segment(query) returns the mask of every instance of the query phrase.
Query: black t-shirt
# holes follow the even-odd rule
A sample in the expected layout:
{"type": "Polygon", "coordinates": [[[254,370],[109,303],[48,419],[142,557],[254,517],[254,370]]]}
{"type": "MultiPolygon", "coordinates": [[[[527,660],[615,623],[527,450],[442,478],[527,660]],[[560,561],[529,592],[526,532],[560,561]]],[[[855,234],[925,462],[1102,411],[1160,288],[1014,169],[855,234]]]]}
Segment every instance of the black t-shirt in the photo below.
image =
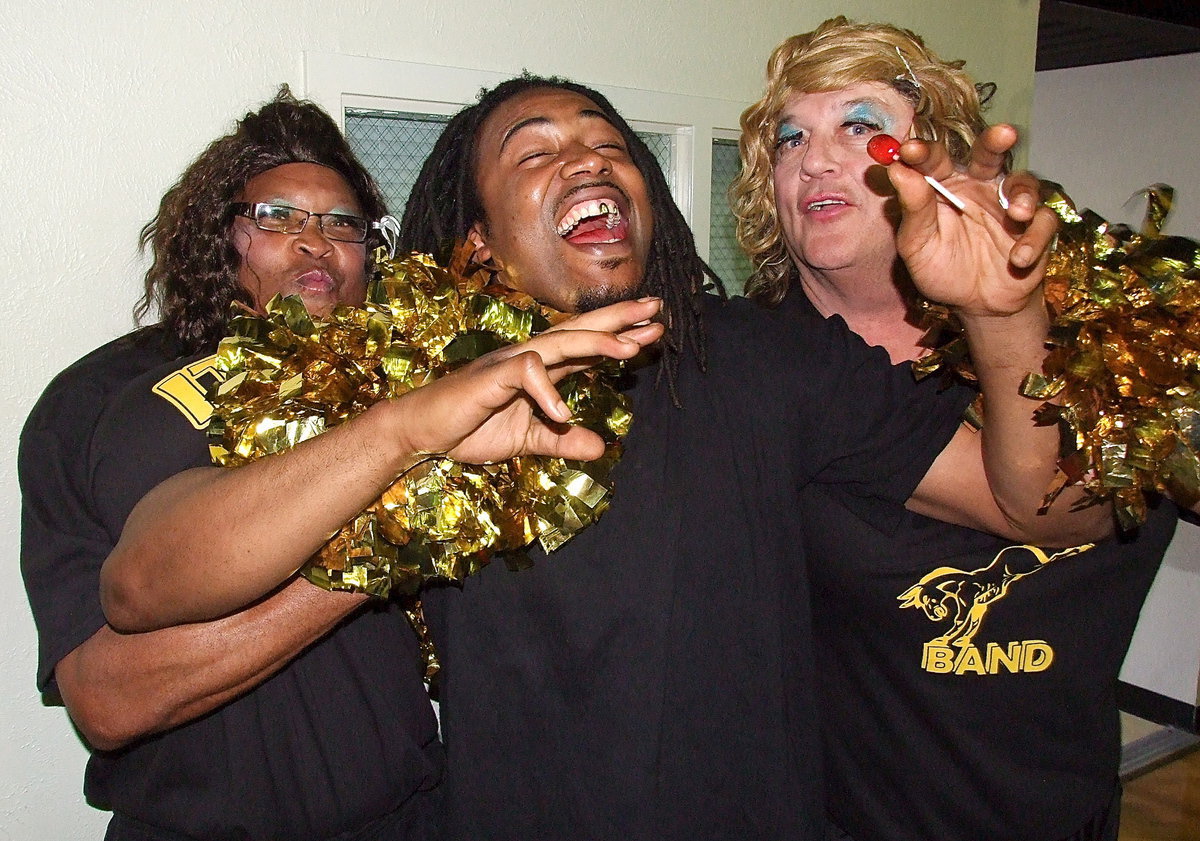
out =
{"type": "MultiPolygon", "coordinates": [[[[93,752],[86,774],[85,793],[93,804],[115,811],[110,837],[236,839],[322,839],[360,828],[417,800],[413,794],[438,785],[443,760],[434,717],[420,678],[420,662],[413,633],[396,605],[379,603],[358,612],[259,686],[203,717],[117,752],[93,752]]],[[[183,469],[209,464],[202,394],[208,369],[203,360],[173,358],[153,341],[140,343],[127,336],[98,350],[64,371],[51,383],[31,414],[22,434],[19,461],[23,494],[22,568],[39,633],[39,687],[50,685],[56,663],[105,624],[98,596],[100,566],[119,536],[129,510],[149,489],[183,469]]]]}
{"type": "Polygon", "coordinates": [[[879,525],[876,511],[847,496],[814,486],[803,493],[800,509],[806,525],[826,766],[827,808],[832,821],[858,840],[1056,841],[1075,832],[1110,801],[1116,785],[1121,743],[1115,693],[1118,674],[1143,602],[1176,523],[1174,506],[1161,504],[1131,543],[1109,540],[1075,556],[1044,549],[1045,564],[1033,550],[964,528],[954,527],[901,510],[901,525],[879,525]]]}
{"type": "MultiPolygon", "coordinates": [[[[1156,508],[1135,539],[1106,541],[1084,552],[1031,548],[908,512],[899,505],[861,498],[829,485],[812,485],[803,491],[800,504],[811,581],[820,708],[826,763],[827,809],[832,821],[860,841],[1053,841],[1069,836],[1110,803],[1115,789],[1121,741],[1115,695],[1118,674],[1141,607],[1175,527],[1177,510],[1167,502],[1156,508]]],[[[810,315],[794,293],[788,301],[801,330],[810,315]]]]}
{"type": "Polygon", "coordinates": [[[456,839],[687,839],[819,839],[823,835],[809,602],[796,506],[799,488],[816,480],[902,503],[956,427],[965,398],[957,393],[920,399],[922,413],[911,410],[925,387],[887,368],[844,326],[813,317],[801,326],[743,301],[707,304],[708,370],[702,375],[690,359],[682,363],[678,385],[682,408],[675,408],[652,367],[638,372],[630,389],[635,420],[616,471],[613,506],[598,522],[526,571],[512,574],[497,562],[458,587],[429,593],[425,602],[445,668],[441,711],[450,769],[446,790],[447,836],[456,839]]]}

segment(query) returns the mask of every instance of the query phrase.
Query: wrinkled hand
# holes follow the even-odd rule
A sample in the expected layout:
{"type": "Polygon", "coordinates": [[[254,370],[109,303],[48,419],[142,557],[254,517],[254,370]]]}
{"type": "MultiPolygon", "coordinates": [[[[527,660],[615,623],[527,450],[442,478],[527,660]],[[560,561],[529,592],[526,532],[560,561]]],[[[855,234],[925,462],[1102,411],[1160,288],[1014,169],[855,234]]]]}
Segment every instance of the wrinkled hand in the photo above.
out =
{"type": "Polygon", "coordinates": [[[436,381],[390,402],[397,415],[394,428],[409,452],[424,456],[443,455],[467,463],[499,462],[518,455],[544,455],[583,460],[595,459],[604,453],[604,441],[592,431],[565,423],[571,416],[554,385],[566,376],[593,366],[605,359],[630,359],[662,336],[663,325],[649,322],[662,306],[658,298],[617,303],[570,319],[526,342],[497,350],[436,381]]]}
{"type": "Polygon", "coordinates": [[[897,190],[903,215],[896,245],[918,290],[928,298],[956,307],[963,315],[1002,316],[1013,314],[1041,299],[1040,283],[1058,221],[1053,212],[1039,204],[1039,181],[1026,172],[1007,175],[1002,186],[1010,205],[1002,209],[997,193],[1005,155],[1018,141],[1015,128],[1002,124],[987,128],[974,143],[970,163],[965,172],[957,170],[943,145],[917,140],[905,141],[900,152],[904,165],[889,166],[888,175],[897,190]],[[960,212],[941,199],[924,179],[924,174],[939,180],[966,203],[966,210],[960,212]]]}

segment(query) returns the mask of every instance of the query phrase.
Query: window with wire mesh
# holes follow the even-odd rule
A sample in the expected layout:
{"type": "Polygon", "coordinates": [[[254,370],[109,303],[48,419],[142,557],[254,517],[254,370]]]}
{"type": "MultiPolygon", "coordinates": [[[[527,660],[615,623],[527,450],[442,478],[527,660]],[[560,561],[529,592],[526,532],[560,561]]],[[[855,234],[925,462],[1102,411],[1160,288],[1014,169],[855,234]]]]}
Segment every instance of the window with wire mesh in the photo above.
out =
{"type": "MultiPolygon", "coordinates": [[[[346,109],[346,134],[353,150],[378,183],[386,199],[390,212],[398,216],[402,214],[421,167],[449,118],[444,115],[404,112],[346,109]]],[[[674,184],[672,135],[652,132],[638,132],[639,137],[645,142],[667,176],[668,183],[674,184]]]]}
{"type": "Polygon", "coordinates": [[[669,187],[673,190],[676,184],[674,161],[673,135],[655,132],[637,131],[638,136],[646,145],[657,161],[667,180],[669,187]]]}
{"type": "Polygon", "coordinates": [[[735,232],[735,220],[728,201],[728,188],[740,170],[740,158],[736,141],[717,138],[713,140],[711,188],[709,265],[724,282],[729,294],[741,294],[745,283],[752,271],[752,265],[737,243],[735,232]]]}
{"type": "Polygon", "coordinates": [[[402,112],[354,110],[348,108],[345,115],[346,135],[353,151],[375,179],[384,195],[389,211],[397,217],[401,216],[421,167],[450,117],[443,115],[402,112]]]}

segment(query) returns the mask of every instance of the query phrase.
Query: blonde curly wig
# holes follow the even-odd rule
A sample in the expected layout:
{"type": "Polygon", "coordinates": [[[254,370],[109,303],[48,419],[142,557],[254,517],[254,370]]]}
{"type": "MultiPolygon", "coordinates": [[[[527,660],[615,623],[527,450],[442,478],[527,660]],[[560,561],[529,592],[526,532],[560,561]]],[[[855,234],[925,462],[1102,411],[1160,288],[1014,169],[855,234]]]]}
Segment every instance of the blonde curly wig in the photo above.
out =
{"type": "Polygon", "coordinates": [[[841,16],[826,21],[813,31],[788,38],[774,50],[768,62],[764,95],[741,115],[741,171],[730,187],[730,201],[735,216],[737,239],[756,269],[746,286],[747,295],[769,304],[780,302],[795,271],[786,250],[774,202],[773,161],[779,113],[794,94],[831,92],[871,81],[889,85],[909,101],[914,108],[913,137],[944,142],[956,163],[967,164],[973,141],[986,124],[981,114],[981,91],[985,102],[995,85],[976,86],[962,69],[964,61],[943,62],[914,32],[887,24],[855,23],[841,16]]]}

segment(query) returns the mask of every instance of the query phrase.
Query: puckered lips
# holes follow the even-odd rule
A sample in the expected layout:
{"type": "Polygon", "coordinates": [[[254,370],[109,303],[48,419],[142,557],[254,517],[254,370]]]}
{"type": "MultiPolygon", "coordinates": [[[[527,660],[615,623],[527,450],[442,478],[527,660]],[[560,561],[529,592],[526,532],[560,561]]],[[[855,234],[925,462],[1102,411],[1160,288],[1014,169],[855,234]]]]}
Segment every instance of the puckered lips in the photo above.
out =
{"type": "Polygon", "coordinates": [[[628,202],[617,188],[613,187],[589,188],[572,192],[565,200],[564,208],[558,218],[556,230],[559,236],[574,245],[610,244],[624,241],[628,234],[628,202]]]}
{"type": "Polygon", "coordinates": [[[804,213],[819,218],[830,217],[852,205],[842,193],[821,193],[803,199],[801,205],[804,213]]]}
{"type": "Polygon", "coordinates": [[[297,276],[294,281],[297,286],[306,291],[318,294],[329,294],[336,289],[337,283],[327,270],[315,267],[297,276]]]}

